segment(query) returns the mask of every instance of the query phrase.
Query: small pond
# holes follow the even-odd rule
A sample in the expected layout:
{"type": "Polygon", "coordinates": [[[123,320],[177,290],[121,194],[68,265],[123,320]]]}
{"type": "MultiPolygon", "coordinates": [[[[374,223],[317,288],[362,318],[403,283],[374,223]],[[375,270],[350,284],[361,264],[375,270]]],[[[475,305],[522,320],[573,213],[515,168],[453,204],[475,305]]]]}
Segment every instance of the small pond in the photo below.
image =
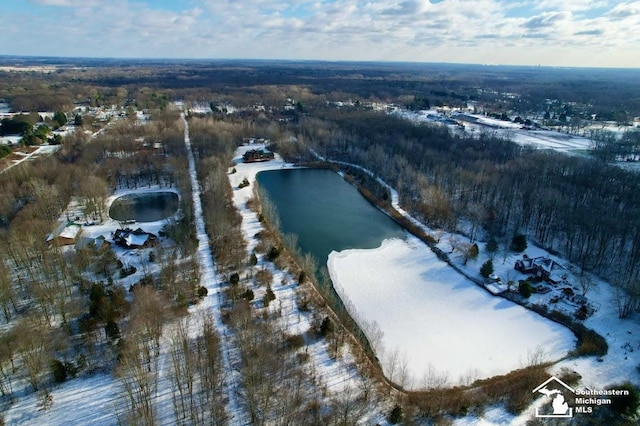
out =
{"type": "Polygon", "coordinates": [[[138,222],[151,222],[161,220],[172,216],[177,212],[179,204],[179,198],[177,194],[173,192],[164,191],[160,192],[140,193],[124,195],[114,200],[109,209],[109,215],[113,220],[124,221],[132,220],[138,222]]]}

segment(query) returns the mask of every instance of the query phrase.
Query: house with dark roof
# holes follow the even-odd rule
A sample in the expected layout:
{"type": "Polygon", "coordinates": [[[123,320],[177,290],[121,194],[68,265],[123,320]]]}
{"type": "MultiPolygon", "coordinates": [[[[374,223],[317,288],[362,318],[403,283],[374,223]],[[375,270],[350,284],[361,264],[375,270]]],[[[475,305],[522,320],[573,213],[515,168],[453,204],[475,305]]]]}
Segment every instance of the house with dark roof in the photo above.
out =
{"type": "Polygon", "coordinates": [[[523,258],[515,262],[514,269],[524,274],[530,274],[536,277],[538,277],[552,284],[556,284],[562,281],[567,276],[563,271],[567,269],[551,258],[542,256],[534,258],[530,258],[525,254],[523,258]]]}
{"type": "Polygon", "coordinates": [[[258,162],[269,161],[274,159],[274,154],[270,151],[259,149],[256,149],[247,151],[243,155],[243,160],[245,163],[258,162]]]}
{"type": "Polygon", "coordinates": [[[140,228],[133,230],[128,228],[124,229],[118,229],[111,235],[115,244],[121,247],[131,249],[152,247],[158,244],[158,237],[151,233],[146,232],[140,228]]]}

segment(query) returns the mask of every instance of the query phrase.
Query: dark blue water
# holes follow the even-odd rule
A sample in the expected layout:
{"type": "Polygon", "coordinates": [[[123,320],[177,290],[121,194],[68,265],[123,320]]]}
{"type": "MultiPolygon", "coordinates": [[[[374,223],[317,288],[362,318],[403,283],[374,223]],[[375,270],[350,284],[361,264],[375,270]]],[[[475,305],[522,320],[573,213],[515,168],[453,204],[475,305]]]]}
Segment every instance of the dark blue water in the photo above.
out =
{"type": "Polygon", "coordinates": [[[303,253],[311,253],[321,266],[325,266],[330,252],[353,248],[365,249],[379,247],[384,239],[395,237],[404,238],[405,234],[402,228],[392,219],[372,205],[351,185],[335,172],[323,169],[295,169],[267,171],[258,174],[257,181],[277,209],[282,233],[291,233],[298,236],[298,245],[303,253]]]}
{"type": "Polygon", "coordinates": [[[154,192],[150,193],[145,193],[125,195],[114,200],[109,209],[109,215],[112,219],[120,221],[134,220],[138,222],[151,222],[161,220],[174,215],[178,209],[179,203],[179,198],[177,194],[172,192],[154,192]]]}

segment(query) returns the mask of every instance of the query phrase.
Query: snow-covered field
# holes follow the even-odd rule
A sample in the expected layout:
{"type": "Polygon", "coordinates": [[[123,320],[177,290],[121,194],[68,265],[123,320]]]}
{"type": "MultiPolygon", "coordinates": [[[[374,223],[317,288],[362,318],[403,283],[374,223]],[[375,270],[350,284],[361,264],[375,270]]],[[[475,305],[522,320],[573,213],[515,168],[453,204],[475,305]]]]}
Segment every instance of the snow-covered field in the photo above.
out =
{"type": "Polygon", "coordinates": [[[407,241],[397,239],[385,241],[380,248],[369,250],[349,250],[331,253],[328,263],[330,274],[335,287],[350,312],[362,325],[375,348],[387,376],[405,386],[418,389],[429,385],[433,374],[446,375],[450,384],[467,383],[476,379],[495,376],[526,366],[541,349],[549,360],[562,359],[575,345],[575,338],[569,330],[505,299],[493,296],[438,259],[431,249],[415,237],[409,237],[407,241]]]}
{"type": "Polygon", "coordinates": [[[591,149],[593,143],[591,139],[579,136],[567,134],[552,130],[524,130],[520,124],[496,119],[480,115],[464,114],[477,119],[476,124],[464,121],[464,129],[443,121],[445,117],[434,110],[416,112],[400,110],[393,113],[412,122],[424,122],[439,123],[447,125],[455,132],[461,131],[468,135],[479,135],[483,133],[490,133],[502,138],[509,139],[521,145],[530,146],[541,149],[551,149],[561,152],[582,151],[591,149]]]}

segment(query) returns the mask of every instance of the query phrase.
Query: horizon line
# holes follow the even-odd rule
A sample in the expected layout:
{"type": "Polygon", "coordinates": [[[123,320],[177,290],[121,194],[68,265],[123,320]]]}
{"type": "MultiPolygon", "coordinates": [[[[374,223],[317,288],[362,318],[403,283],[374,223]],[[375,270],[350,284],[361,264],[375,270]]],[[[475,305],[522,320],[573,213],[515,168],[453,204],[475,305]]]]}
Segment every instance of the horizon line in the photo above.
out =
{"type": "Polygon", "coordinates": [[[497,67],[566,69],[613,70],[640,71],[640,67],[608,66],[596,66],[578,65],[574,66],[564,65],[522,64],[447,62],[427,61],[403,61],[378,59],[380,60],[355,60],[333,59],[304,59],[268,58],[227,58],[221,57],[217,58],[157,57],[128,57],[106,56],[68,56],[0,54],[0,61],[10,59],[35,60],[54,60],[69,61],[73,60],[106,61],[119,61],[126,62],[130,61],[153,62],[227,62],[260,62],[283,63],[356,64],[387,64],[410,65],[441,65],[458,66],[497,67]]]}

